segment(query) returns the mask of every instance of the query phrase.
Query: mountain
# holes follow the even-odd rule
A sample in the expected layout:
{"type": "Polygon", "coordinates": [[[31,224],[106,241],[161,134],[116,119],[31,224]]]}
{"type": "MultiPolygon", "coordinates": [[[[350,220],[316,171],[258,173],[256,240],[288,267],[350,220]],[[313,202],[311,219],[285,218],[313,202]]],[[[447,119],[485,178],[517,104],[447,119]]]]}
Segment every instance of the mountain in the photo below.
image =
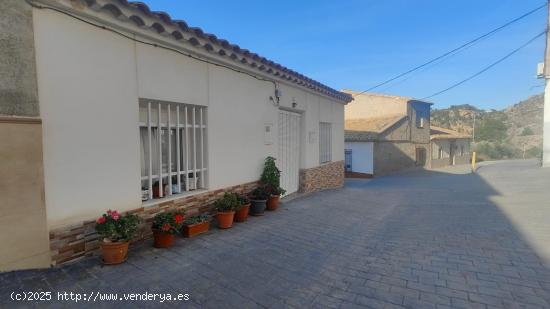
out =
{"type": "Polygon", "coordinates": [[[468,104],[455,105],[445,109],[436,109],[432,111],[431,118],[432,125],[450,129],[469,134],[474,133],[473,126],[475,115],[475,148],[481,159],[493,159],[522,158],[525,151],[525,157],[540,157],[542,146],[543,117],[544,95],[538,94],[502,110],[482,110],[468,104]]]}

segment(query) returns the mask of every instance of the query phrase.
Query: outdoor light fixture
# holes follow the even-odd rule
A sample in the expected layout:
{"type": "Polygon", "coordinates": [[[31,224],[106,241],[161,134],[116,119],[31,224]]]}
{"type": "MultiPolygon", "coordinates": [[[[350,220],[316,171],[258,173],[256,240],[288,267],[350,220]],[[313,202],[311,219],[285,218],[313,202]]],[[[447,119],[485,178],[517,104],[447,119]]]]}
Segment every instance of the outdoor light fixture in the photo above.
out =
{"type": "Polygon", "coordinates": [[[276,88],[274,92],[275,99],[273,96],[268,97],[270,98],[268,99],[273,102],[275,106],[278,106],[280,101],[280,97],[282,97],[282,91],[276,88]]]}

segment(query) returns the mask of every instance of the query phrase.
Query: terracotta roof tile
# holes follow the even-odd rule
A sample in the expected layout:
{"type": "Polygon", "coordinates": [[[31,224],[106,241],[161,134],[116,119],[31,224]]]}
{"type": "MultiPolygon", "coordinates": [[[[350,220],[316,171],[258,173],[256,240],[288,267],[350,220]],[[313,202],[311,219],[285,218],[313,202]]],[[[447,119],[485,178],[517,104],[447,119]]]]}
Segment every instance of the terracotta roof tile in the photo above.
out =
{"type": "Polygon", "coordinates": [[[456,131],[439,127],[434,126],[430,126],[430,138],[431,140],[440,139],[471,139],[471,136],[466,134],[460,133],[456,131]]]}
{"type": "Polygon", "coordinates": [[[372,141],[377,140],[380,136],[380,134],[384,132],[408,116],[404,115],[393,115],[395,116],[380,117],[374,118],[352,119],[345,120],[345,140],[349,142],[358,141],[372,141]]]}

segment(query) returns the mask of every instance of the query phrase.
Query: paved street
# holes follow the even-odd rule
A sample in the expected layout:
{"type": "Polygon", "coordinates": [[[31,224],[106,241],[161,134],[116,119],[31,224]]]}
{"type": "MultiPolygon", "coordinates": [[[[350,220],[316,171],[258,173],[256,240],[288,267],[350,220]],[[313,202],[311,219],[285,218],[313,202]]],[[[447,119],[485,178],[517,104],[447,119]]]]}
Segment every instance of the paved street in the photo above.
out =
{"type": "MultiPolygon", "coordinates": [[[[368,180],[350,180],[344,189],[327,191],[289,201],[279,211],[255,218],[226,231],[216,230],[192,240],[179,240],[174,248],[167,250],[152,249],[150,242],[135,246],[127,263],[114,267],[102,267],[97,257],[49,270],[0,274],[0,307],[33,306],[33,302],[10,302],[8,294],[12,291],[64,291],[89,294],[96,291],[108,293],[188,293],[191,299],[186,302],[131,301],[117,302],[79,302],[78,306],[101,307],[160,307],[257,308],[309,307],[352,308],[550,308],[550,169],[542,170],[532,161],[510,161],[480,166],[477,174],[470,174],[467,167],[454,167],[436,171],[416,171],[368,180]]],[[[39,303],[55,308],[76,306],[73,301],[39,303]]]]}

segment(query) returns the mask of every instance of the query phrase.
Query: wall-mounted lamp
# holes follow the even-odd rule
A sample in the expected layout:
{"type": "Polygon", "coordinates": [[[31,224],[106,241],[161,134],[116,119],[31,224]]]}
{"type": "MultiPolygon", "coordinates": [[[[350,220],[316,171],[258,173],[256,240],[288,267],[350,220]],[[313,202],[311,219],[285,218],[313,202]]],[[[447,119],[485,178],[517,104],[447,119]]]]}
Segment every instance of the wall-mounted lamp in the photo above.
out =
{"type": "Polygon", "coordinates": [[[295,108],[296,108],[298,103],[297,104],[296,100],[294,96],[292,99],[292,107],[295,108]]]}
{"type": "Polygon", "coordinates": [[[276,88],[274,92],[274,96],[276,97],[271,96],[270,95],[269,100],[273,102],[275,106],[278,106],[280,101],[280,97],[282,97],[282,91],[276,88]]]}

